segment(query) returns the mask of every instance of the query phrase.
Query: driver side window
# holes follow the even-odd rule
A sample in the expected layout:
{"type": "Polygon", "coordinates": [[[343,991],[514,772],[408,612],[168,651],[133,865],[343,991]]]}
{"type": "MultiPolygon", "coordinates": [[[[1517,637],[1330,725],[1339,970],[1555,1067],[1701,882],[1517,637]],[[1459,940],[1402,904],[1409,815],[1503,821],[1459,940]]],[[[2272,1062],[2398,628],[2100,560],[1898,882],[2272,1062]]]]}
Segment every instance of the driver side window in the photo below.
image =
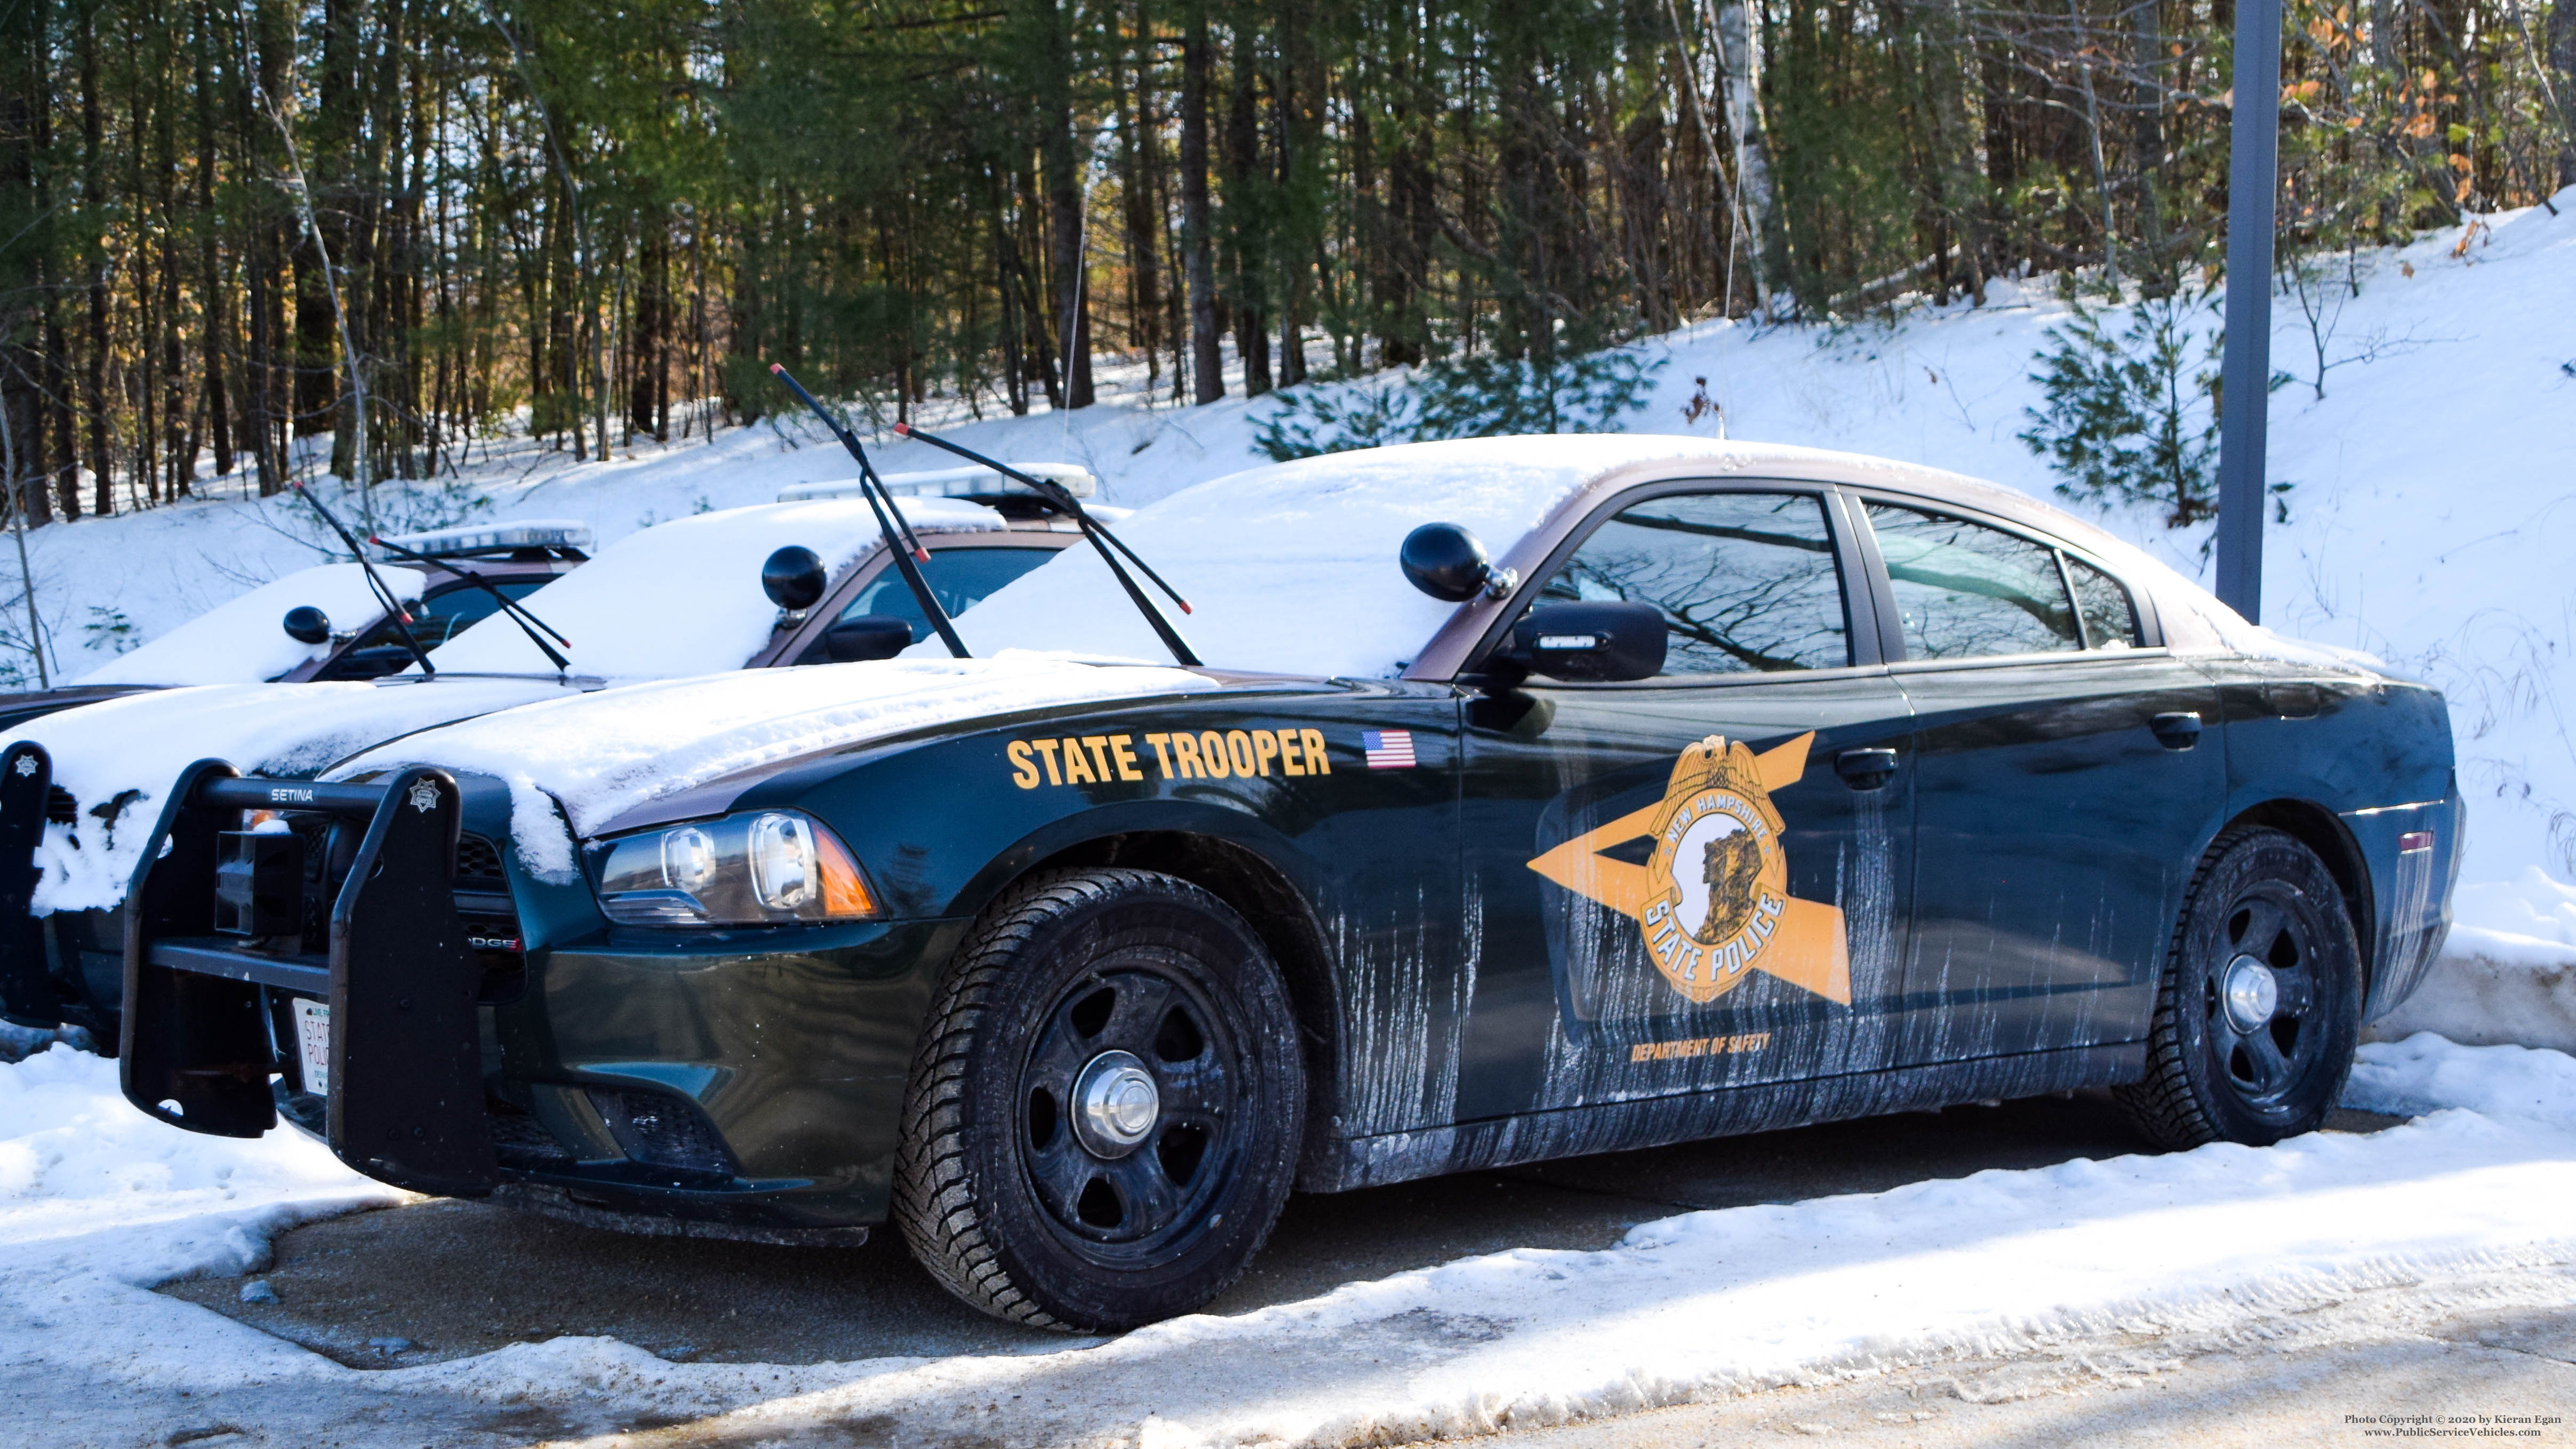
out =
{"type": "Polygon", "coordinates": [[[1621,601],[1651,604],[1665,619],[1668,643],[1662,678],[1835,668],[1851,663],[1838,562],[1820,498],[1813,494],[1727,492],[1665,495],[1626,507],[1594,531],[1538,593],[1539,603],[1621,601]]]}

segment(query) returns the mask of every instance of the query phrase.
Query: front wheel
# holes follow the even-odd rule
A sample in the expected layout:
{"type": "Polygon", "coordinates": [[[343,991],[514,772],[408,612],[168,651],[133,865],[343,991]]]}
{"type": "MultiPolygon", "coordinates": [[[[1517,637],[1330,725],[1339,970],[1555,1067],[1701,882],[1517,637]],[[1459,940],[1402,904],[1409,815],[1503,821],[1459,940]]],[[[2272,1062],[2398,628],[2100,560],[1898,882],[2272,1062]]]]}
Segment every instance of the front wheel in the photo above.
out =
{"type": "Polygon", "coordinates": [[[2316,853],[2284,832],[2255,828],[2228,832],[2213,843],[2187,895],[2150,1027],[2147,1076],[2114,1091],[2135,1127],[2159,1146],[2180,1150],[2219,1140],[2262,1146],[2314,1130],[2337,1101],[2352,1065],[2359,1035],[2362,979],[2358,944],[2340,891],[2316,853]]]}
{"type": "Polygon", "coordinates": [[[1213,895],[1169,875],[1108,868],[1045,873],[1012,887],[987,912],[948,966],[912,1071],[898,1160],[894,1215],[916,1257],[958,1297],[994,1315],[1035,1326],[1116,1331],[1196,1309],[1233,1283],[1265,1240],[1292,1184],[1303,1112],[1303,1068],[1287,991],[1257,934],[1213,895]]]}

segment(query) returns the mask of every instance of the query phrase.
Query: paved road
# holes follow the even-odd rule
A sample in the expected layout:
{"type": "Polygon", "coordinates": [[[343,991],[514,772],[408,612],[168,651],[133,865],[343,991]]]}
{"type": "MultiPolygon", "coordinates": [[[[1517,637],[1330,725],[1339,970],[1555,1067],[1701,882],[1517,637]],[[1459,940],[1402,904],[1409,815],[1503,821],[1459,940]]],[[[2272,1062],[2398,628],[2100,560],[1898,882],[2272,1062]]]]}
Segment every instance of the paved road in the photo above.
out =
{"type": "Polygon", "coordinates": [[[2576,1306],[2412,1313],[2395,1294],[2380,1294],[2342,1305],[2322,1322],[2272,1328],[2263,1336],[2092,1337],[2009,1359],[1963,1359],[1902,1368],[1838,1383],[1781,1390],[1559,1428],[1448,1442],[1442,1449],[1679,1449],[1818,1441],[1877,1449],[2056,1449],[2060,1446],[2391,1446],[2434,1439],[2480,1445],[2576,1445],[2576,1306]]]}
{"type": "MultiPolygon", "coordinates": [[[[175,1284],[165,1290],[359,1367],[387,1364],[367,1341],[399,1337],[420,1345],[399,1361],[422,1363],[560,1335],[607,1334],[676,1360],[793,1363],[1059,1348],[1063,1337],[999,1324],[951,1299],[914,1265],[892,1231],[857,1249],[786,1248],[632,1236],[583,1228],[474,1203],[444,1201],[341,1218],[282,1235],[266,1278],[281,1298],[276,1305],[242,1305],[238,1278],[175,1284]]],[[[1637,1224],[1683,1211],[1882,1190],[1918,1180],[2140,1151],[2105,1094],[2082,1094],[1981,1108],[1968,1107],[1559,1162],[1292,1201],[1254,1270],[1211,1309],[1224,1314],[1310,1297],[1342,1284],[1511,1247],[1602,1249],[1637,1224]]],[[[2343,1123],[2366,1128],[2381,1120],[2350,1113],[2343,1123]]]]}

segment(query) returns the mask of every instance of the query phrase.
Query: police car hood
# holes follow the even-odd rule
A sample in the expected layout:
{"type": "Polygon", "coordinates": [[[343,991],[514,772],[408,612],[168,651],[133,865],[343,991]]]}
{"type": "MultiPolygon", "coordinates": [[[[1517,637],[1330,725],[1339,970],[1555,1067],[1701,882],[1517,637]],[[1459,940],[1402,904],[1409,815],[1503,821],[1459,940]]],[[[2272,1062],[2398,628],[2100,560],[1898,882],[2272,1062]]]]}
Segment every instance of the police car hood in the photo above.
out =
{"type": "Polygon", "coordinates": [[[922,729],[1035,708],[1199,693],[1219,689],[1217,681],[1176,668],[1011,651],[990,658],[886,661],[787,668],[638,685],[564,698],[412,735],[368,751],[329,772],[329,779],[372,777],[411,764],[478,773],[504,780],[512,792],[514,840],[520,865],[543,879],[570,879],[574,872],[573,835],[586,837],[635,808],[744,771],[922,729]]]}
{"type": "Polygon", "coordinates": [[[551,679],[443,679],[435,682],[247,684],[178,688],[112,699],[37,718],[8,733],[7,739],[37,741],[51,757],[54,783],[71,794],[76,814],[72,825],[48,822],[34,858],[42,873],[33,898],[34,913],[111,907],[120,902],[173,783],[188,764],[206,758],[226,759],[244,772],[306,778],[358,750],[396,736],[571,691],[551,679]]]}
{"type": "MultiPolygon", "coordinates": [[[[154,686],[206,685],[271,680],[329,652],[330,644],[305,644],[288,636],[281,625],[286,612],[303,605],[318,608],[340,629],[363,628],[383,613],[360,564],[345,563],[310,567],[260,586],[182,624],[71,682],[80,685],[120,684],[154,686]]],[[[419,600],[425,576],[417,569],[379,565],[378,573],[399,598],[419,600]]]]}

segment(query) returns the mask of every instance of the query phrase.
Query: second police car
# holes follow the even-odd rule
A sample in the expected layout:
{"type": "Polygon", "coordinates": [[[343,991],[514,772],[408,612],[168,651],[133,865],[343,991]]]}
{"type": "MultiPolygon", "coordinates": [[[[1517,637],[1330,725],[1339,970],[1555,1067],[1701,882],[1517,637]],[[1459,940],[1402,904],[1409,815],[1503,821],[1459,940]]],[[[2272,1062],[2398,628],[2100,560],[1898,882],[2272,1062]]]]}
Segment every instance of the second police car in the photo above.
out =
{"type": "MultiPolygon", "coordinates": [[[[370,603],[360,563],[329,565],[262,587],[118,661],[132,678],[156,678],[197,659],[197,671],[165,682],[203,686],[127,694],[13,723],[0,744],[0,1019],[28,1026],[78,1025],[110,1053],[117,1039],[126,889],[142,836],[187,762],[214,753],[274,775],[307,776],[380,741],[426,727],[622,681],[883,656],[908,645],[928,628],[884,545],[878,516],[848,483],[790,486],[777,502],[675,519],[628,535],[555,585],[591,545],[585,524],[478,525],[381,542],[379,576],[408,601],[428,572],[427,600],[335,647],[328,612],[344,612],[325,582],[370,603]],[[320,655],[277,680],[208,668],[203,660],[271,656],[281,647],[320,655]],[[483,573],[488,592],[461,575],[483,573]]],[[[1045,560],[1074,536],[1026,490],[985,469],[951,469],[887,479],[909,528],[938,546],[917,565],[935,596],[957,610],[1045,560]]],[[[470,841],[458,867],[482,897],[498,889],[498,855],[470,841]]],[[[1079,468],[1027,464],[1085,496],[1097,485],[1079,468]]],[[[476,938],[506,952],[510,936],[483,929],[476,938]]]]}

